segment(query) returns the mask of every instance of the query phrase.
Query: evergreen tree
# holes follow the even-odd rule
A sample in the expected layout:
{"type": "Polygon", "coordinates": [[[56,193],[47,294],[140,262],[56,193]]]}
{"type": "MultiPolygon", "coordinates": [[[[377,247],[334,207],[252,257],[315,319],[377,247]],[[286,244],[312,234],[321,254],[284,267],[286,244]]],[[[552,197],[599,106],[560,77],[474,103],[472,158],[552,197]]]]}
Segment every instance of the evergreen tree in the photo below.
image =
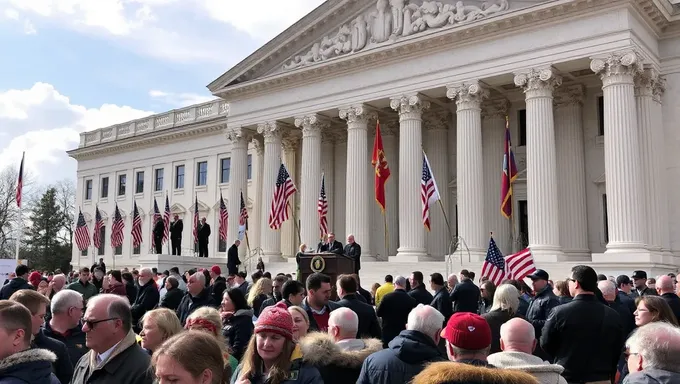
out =
{"type": "Polygon", "coordinates": [[[26,229],[26,244],[28,245],[30,253],[29,260],[33,268],[52,270],[58,268],[62,268],[64,259],[70,260],[70,250],[65,247],[59,236],[64,224],[64,215],[57,201],[57,191],[53,188],[49,188],[36,203],[31,209],[30,215],[31,226],[26,229]]]}

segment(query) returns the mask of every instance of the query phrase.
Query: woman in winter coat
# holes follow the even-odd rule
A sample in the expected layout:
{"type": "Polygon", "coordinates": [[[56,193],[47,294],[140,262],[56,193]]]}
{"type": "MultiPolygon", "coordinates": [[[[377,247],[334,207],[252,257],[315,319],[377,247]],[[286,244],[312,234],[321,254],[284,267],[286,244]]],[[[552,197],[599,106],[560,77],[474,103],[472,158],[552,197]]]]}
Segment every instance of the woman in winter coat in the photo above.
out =
{"type": "Polygon", "coordinates": [[[426,368],[413,378],[412,384],[539,384],[539,381],[533,376],[527,373],[517,370],[492,368],[476,366],[461,363],[451,362],[438,362],[428,365],[426,368]]]}
{"type": "Polygon", "coordinates": [[[253,332],[254,326],[252,321],[253,311],[248,305],[242,291],[237,288],[230,288],[224,292],[220,310],[222,321],[222,334],[225,338],[230,352],[237,360],[240,360],[244,353],[253,332]]]}
{"type": "Polygon", "coordinates": [[[324,384],[318,369],[303,361],[301,352],[293,340],[293,320],[284,303],[277,303],[276,305],[265,308],[258,319],[254,329],[255,335],[250,341],[241,363],[231,378],[231,384],[324,384]]]}
{"type": "Polygon", "coordinates": [[[500,329],[503,324],[515,317],[519,306],[520,297],[520,293],[513,285],[507,284],[501,284],[494,293],[492,305],[489,312],[483,314],[482,317],[486,320],[490,327],[492,337],[490,353],[494,353],[501,352],[500,343],[500,329]]]}

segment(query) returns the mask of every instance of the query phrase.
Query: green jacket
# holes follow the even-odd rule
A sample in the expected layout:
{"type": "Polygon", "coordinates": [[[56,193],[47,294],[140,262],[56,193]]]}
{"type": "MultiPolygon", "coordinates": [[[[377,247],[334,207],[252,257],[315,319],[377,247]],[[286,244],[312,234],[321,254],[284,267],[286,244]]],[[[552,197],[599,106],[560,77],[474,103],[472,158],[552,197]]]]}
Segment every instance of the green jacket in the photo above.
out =
{"type": "Polygon", "coordinates": [[[68,285],[67,288],[78,292],[82,294],[85,301],[89,300],[92,297],[99,293],[95,285],[89,282],[85,286],[78,280],[68,285]]]}

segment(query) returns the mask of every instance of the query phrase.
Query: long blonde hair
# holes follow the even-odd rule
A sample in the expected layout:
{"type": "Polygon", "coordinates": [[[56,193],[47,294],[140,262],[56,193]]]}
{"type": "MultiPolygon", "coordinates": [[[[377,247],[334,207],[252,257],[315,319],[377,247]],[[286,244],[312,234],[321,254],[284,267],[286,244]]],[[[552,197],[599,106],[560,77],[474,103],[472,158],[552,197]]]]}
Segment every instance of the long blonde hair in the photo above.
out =
{"type": "MultiPolygon", "coordinates": [[[[276,359],[269,370],[268,379],[270,384],[281,384],[287,380],[291,365],[291,356],[295,348],[294,340],[286,339],[281,353],[276,359]]],[[[240,374],[240,378],[245,378],[250,379],[255,377],[260,371],[263,361],[257,351],[257,337],[255,333],[251,338],[245,353],[241,361],[242,367],[240,374]]]]}
{"type": "Polygon", "coordinates": [[[182,328],[181,324],[175,312],[166,308],[159,308],[145,313],[139,322],[143,325],[146,320],[153,320],[162,334],[162,340],[164,341],[181,332],[182,328]]]}
{"type": "Polygon", "coordinates": [[[219,342],[204,332],[198,331],[188,331],[177,334],[166,341],[153,353],[152,360],[152,365],[155,368],[161,355],[167,355],[173,359],[195,378],[199,377],[206,369],[210,369],[213,373],[211,384],[224,384],[229,382],[231,369],[227,366],[224,363],[219,342]]]}
{"type": "Polygon", "coordinates": [[[273,289],[273,283],[271,279],[263,277],[256,282],[254,286],[250,290],[247,300],[249,306],[253,308],[253,303],[256,298],[261,294],[270,295],[273,289]]]}

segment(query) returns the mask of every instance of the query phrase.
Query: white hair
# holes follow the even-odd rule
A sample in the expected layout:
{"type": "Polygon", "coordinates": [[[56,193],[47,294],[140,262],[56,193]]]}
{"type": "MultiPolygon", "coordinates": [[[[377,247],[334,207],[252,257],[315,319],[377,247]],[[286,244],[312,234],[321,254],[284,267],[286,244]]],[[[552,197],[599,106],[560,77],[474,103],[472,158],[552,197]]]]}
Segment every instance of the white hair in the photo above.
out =
{"type": "Polygon", "coordinates": [[[205,285],[206,281],[205,276],[202,272],[197,272],[190,276],[195,278],[204,285],[205,285]]]}
{"type": "Polygon", "coordinates": [[[519,307],[519,300],[520,294],[518,290],[513,285],[507,284],[501,284],[496,290],[493,297],[493,303],[490,311],[499,310],[506,311],[512,314],[516,313],[519,307]]]}
{"type": "Polygon", "coordinates": [[[626,345],[630,352],[638,354],[642,356],[642,366],[643,370],[652,369],[675,371],[680,364],[680,330],[669,323],[663,322],[654,322],[645,325],[635,330],[632,336],[627,340],[626,345]]]}
{"type": "Polygon", "coordinates": [[[445,318],[438,310],[428,305],[419,304],[409,313],[406,328],[408,330],[413,330],[418,331],[434,339],[434,336],[437,335],[442,328],[445,318]]]}
{"type": "Polygon", "coordinates": [[[603,280],[598,282],[598,288],[601,292],[604,297],[611,297],[616,295],[616,284],[608,280],[603,280]]]}
{"type": "Polygon", "coordinates": [[[145,267],[144,268],[140,268],[139,273],[140,275],[144,273],[151,274],[153,274],[153,270],[151,268],[145,267]]]}
{"type": "Polygon", "coordinates": [[[394,280],[394,285],[397,286],[402,287],[406,287],[406,278],[403,276],[396,276],[394,280]]]}
{"type": "Polygon", "coordinates": [[[359,322],[358,315],[354,311],[350,309],[345,307],[341,307],[332,311],[329,318],[329,325],[333,325],[338,327],[342,336],[347,337],[351,336],[353,338],[355,337],[358,331],[358,326],[359,322]]]}
{"type": "Polygon", "coordinates": [[[79,292],[69,289],[63,289],[55,294],[51,300],[51,304],[50,307],[52,314],[58,314],[66,312],[71,307],[79,307],[83,305],[83,296],[79,292]]]}

